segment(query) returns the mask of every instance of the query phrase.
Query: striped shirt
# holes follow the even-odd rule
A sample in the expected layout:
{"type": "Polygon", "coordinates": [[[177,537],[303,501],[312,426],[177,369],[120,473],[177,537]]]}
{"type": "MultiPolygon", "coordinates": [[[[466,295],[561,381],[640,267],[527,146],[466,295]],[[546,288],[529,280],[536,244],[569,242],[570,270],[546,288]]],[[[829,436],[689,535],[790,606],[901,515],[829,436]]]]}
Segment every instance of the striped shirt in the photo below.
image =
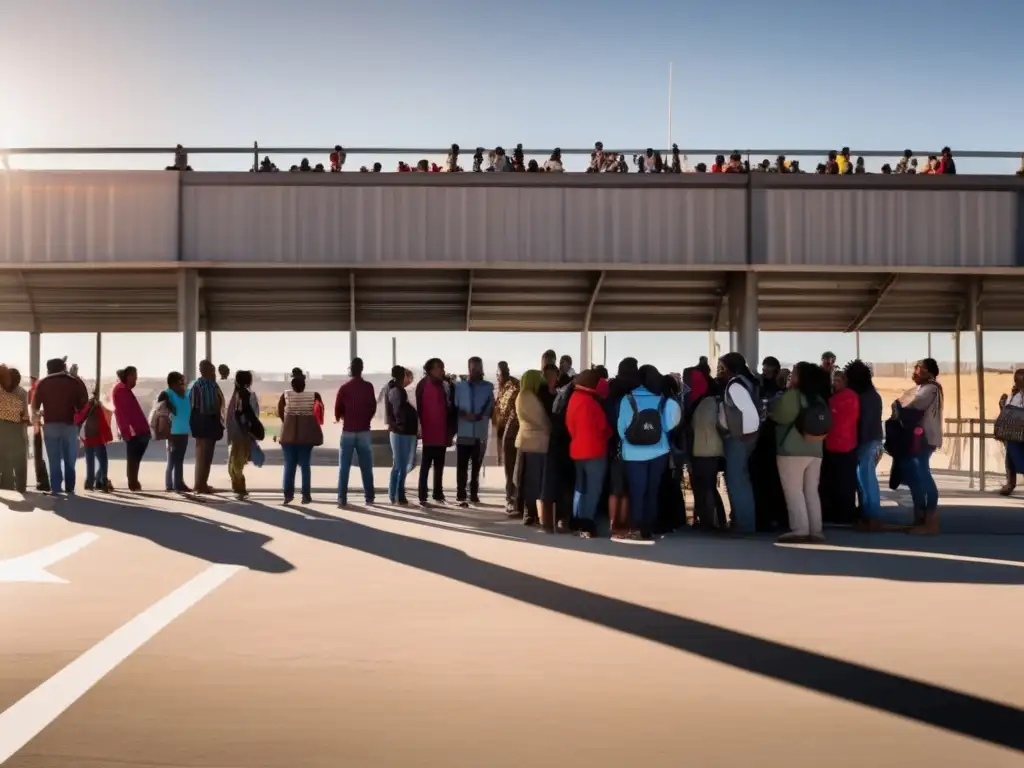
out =
{"type": "Polygon", "coordinates": [[[310,416],[314,415],[315,392],[303,392],[287,391],[283,393],[284,403],[284,416],[310,416]]]}

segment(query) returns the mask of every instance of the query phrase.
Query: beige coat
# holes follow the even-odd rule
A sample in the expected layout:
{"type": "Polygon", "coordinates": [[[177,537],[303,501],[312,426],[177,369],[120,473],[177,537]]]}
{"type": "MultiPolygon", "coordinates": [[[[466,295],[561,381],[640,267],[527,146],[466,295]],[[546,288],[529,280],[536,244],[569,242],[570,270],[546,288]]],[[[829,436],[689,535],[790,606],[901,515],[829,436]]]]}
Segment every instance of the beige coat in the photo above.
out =
{"type": "Polygon", "coordinates": [[[527,391],[521,391],[516,399],[515,406],[519,422],[519,429],[515,443],[518,450],[528,453],[546,453],[548,449],[551,427],[550,419],[543,405],[535,393],[527,391]]]}

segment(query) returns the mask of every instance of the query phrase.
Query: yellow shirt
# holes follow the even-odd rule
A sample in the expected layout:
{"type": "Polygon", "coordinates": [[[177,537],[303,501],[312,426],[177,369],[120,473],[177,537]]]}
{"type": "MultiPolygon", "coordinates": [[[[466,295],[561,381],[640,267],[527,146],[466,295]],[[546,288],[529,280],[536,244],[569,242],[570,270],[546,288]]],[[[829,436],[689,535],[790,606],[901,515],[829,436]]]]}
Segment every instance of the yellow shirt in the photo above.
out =
{"type": "Polygon", "coordinates": [[[849,172],[849,167],[850,163],[848,158],[841,154],[839,154],[837,158],[837,162],[839,167],[839,175],[845,174],[849,172]]]}

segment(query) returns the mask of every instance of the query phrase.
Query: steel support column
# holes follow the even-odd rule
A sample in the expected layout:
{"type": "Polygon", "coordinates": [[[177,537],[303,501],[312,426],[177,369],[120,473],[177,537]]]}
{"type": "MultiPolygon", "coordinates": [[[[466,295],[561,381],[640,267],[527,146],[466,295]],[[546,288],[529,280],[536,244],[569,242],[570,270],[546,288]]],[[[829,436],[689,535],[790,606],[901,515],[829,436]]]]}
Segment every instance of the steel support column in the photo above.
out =
{"type": "Polygon", "coordinates": [[[979,488],[983,493],[986,489],[986,439],[984,369],[983,324],[981,306],[981,283],[977,279],[970,283],[969,304],[969,321],[974,331],[976,350],[976,370],[978,391],[979,413],[979,488]]]}
{"type": "Polygon", "coordinates": [[[756,271],[733,274],[729,296],[730,332],[730,350],[741,352],[751,369],[757,369],[759,362],[759,321],[756,271]]]}
{"type": "Polygon", "coordinates": [[[358,356],[357,347],[356,313],[356,300],[355,271],[349,272],[349,347],[350,351],[349,356],[350,361],[354,359],[358,356]]]}
{"type": "Polygon", "coordinates": [[[212,339],[212,333],[208,328],[205,332],[205,359],[212,361],[213,360],[212,339]]]}
{"type": "Polygon", "coordinates": [[[590,368],[591,362],[590,326],[594,307],[607,272],[602,270],[599,274],[591,293],[585,313],[583,323],[583,328],[581,332],[580,353],[580,357],[577,370],[582,371],[590,368]]]}
{"type": "Polygon", "coordinates": [[[467,299],[466,304],[465,331],[467,332],[471,331],[471,322],[473,297],[474,271],[470,268],[468,275],[467,299]]]}
{"type": "Polygon", "coordinates": [[[95,362],[96,377],[95,382],[94,393],[98,399],[100,394],[102,378],[102,333],[97,331],[95,346],[96,347],[95,362]]]}
{"type": "Polygon", "coordinates": [[[183,269],[178,272],[177,293],[178,328],[182,335],[183,352],[182,363],[182,374],[188,379],[194,378],[197,373],[197,345],[199,329],[199,284],[197,271],[193,269],[183,269]]]}
{"type": "Polygon", "coordinates": [[[41,365],[41,333],[38,331],[32,331],[29,335],[29,375],[31,379],[37,379],[40,377],[41,365]]]}

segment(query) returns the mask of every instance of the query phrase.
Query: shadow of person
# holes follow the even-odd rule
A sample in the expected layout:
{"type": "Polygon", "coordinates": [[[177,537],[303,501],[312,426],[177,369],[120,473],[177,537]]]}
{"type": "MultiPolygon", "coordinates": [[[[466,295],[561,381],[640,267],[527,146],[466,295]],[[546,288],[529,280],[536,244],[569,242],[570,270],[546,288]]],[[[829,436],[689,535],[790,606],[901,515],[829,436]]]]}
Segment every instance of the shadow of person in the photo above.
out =
{"type": "Polygon", "coordinates": [[[441,544],[393,533],[340,518],[328,523],[309,519],[254,503],[229,509],[232,513],[436,575],[521,602],[624,633],[752,673],[995,744],[1024,752],[1024,711],[1008,705],[758,637],[735,630],[594,593],[468,556],[464,551],[441,544]]]}
{"type": "Polygon", "coordinates": [[[276,574],[286,573],[296,568],[293,564],[264,548],[271,538],[262,534],[231,526],[226,526],[191,512],[183,513],[169,512],[142,505],[129,505],[110,500],[79,497],[60,501],[53,508],[54,514],[68,521],[83,525],[103,528],[149,540],[161,547],[213,563],[239,565],[253,571],[276,574]]]}

